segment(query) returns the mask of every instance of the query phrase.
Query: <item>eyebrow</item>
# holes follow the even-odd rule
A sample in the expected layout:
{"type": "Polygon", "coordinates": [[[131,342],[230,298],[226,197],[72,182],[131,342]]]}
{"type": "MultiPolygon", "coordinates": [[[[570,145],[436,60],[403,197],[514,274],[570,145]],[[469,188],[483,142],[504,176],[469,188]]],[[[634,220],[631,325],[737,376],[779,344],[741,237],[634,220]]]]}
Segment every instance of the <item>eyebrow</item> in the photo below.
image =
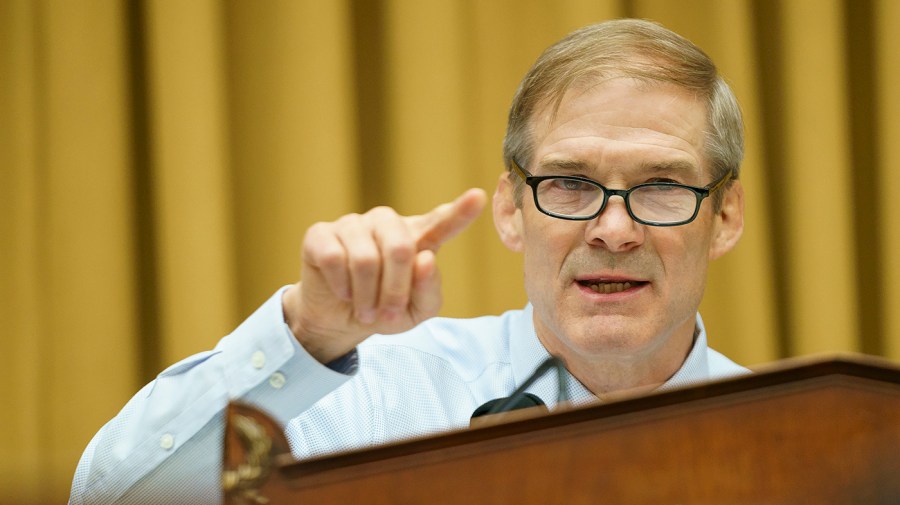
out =
{"type": "Polygon", "coordinates": [[[586,173],[596,170],[593,166],[587,162],[575,159],[554,159],[540,162],[537,168],[538,171],[546,173],[546,172],[555,173],[567,173],[571,174],[576,173],[586,173]]]}
{"type": "MultiPolygon", "coordinates": [[[[701,170],[694,164],[690,162],[682,160],[674,160],[670,161],[641,163],[638,167],[639,173],[660,174],[676,174],[684,176],[695,175],[701,175],[701,170]]],[[[598,169],[594,165],[585,161],[576,159],[553,159],[540,162],[537,168],[540,172],[545,173],[582,174],[596,171],[598,169]]]]}

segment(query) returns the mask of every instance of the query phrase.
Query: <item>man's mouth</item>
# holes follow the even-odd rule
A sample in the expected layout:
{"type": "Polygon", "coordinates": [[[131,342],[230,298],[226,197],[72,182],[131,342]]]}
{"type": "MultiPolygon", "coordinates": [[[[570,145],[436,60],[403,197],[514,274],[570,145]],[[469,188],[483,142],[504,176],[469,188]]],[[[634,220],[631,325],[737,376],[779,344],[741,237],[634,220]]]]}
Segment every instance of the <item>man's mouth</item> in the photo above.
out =
{"type": "Polygon", "coordinates": [[[612,282],[588,280],[584,280],[582,281],[576,281],[583,286],[589,288],[595,292],[603,294],[609,294],[622,292],[641,285],[646,284],[646,282],[638,281],[632,281],[612,282]]]}

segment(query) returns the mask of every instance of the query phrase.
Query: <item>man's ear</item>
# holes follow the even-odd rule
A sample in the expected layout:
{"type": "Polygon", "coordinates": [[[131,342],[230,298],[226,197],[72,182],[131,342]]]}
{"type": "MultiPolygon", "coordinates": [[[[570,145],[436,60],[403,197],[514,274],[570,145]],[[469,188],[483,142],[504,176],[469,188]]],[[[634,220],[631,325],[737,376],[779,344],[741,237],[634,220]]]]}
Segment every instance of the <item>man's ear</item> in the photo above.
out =
{"type": "Polygon", "coordinates": [[[717,213],[714,234],[710,247],[709,256],[711,260],[719,258],[735,247],[743,232],[744,202],[744,194],[741,181],[733,181],[725,191],[721,207],[717,213]]]}
{"type": "Polygon", "coordinates": [[[499,177],[496,190],[493,197],[493,209],[494,223],[499,236],[506,247],[515,252],[522,252],[522,220],[521,211],[515,204],[514,186],[510,179],[510,172],[503,172],[499,177]]]}

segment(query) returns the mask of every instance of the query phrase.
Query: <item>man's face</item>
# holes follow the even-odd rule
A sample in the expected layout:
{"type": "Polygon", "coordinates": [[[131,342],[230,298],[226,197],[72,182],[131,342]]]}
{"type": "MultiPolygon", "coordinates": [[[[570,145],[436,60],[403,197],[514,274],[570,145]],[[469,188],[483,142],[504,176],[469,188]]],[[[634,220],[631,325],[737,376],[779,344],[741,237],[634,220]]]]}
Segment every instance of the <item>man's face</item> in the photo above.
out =
{"type": "MultiPolygon", "coordinates": [[[[566,357],[644,359],[663,353],[687,353],[693,337],[695,314],[703,293],[709,260],[730,249],[740,234],[721,234],[723,227],[736,226],[730,199],[721,213],[714,212],[712,198],[705,200],[695,221],[676,227],[655,227],[638,224],[629,217],[623,199],[613,196],[602,213],[591,221],[565,221],[538,212],[529,187],[525,191],[520,209],[508,210],[498,226],[506,245],[524,253],[525,290],[534,307],[534,322],[540,340],[552,352],[566,357]]],[[[535,151],[526,169],[535,175],[577,175],[593,179],[606,187],[625,189],[644,182],[671,181],[702,187],[713,181],[703,153],[706,106],[687,92],[670,85],[640,85],[627,78],[617,78],[589,88],[569,90],[552,120],[548,109],[533,118],[535,151]]],[[[498,194],[510,200],[512,191],[502,178],[498,194]]],[[[730,191],[740,191],[738,183],[730,191]]]]}

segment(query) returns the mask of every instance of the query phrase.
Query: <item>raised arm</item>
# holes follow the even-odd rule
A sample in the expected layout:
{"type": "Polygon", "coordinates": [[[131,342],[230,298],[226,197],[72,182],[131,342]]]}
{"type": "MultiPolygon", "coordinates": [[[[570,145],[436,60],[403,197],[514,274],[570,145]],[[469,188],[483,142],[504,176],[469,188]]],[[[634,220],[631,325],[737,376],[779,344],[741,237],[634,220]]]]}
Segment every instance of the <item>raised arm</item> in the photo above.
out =
{"type": "Polygon", "coordinates": [[[303,241],[301,281],[274,296],[212,350],[188,358],[168,368],[130,400],[120,413],[97,433],[82,456],[74,478],[70,503],[220,503],[219,479],[224,425],[223,412],[228,400],[239,398],[257,405],[285,424],[345,382],[352,370],[343,359],[361,341],[375,333],[387,334],[405,331],[437,313],[441,303],[440,282],[434,256],[439,246],[460,232],[478,216],[486,200],[483,191],[469,190],[458,198],[419,216],[400,216],[391,209],[382,207],[311,227],[303,241]]]}

